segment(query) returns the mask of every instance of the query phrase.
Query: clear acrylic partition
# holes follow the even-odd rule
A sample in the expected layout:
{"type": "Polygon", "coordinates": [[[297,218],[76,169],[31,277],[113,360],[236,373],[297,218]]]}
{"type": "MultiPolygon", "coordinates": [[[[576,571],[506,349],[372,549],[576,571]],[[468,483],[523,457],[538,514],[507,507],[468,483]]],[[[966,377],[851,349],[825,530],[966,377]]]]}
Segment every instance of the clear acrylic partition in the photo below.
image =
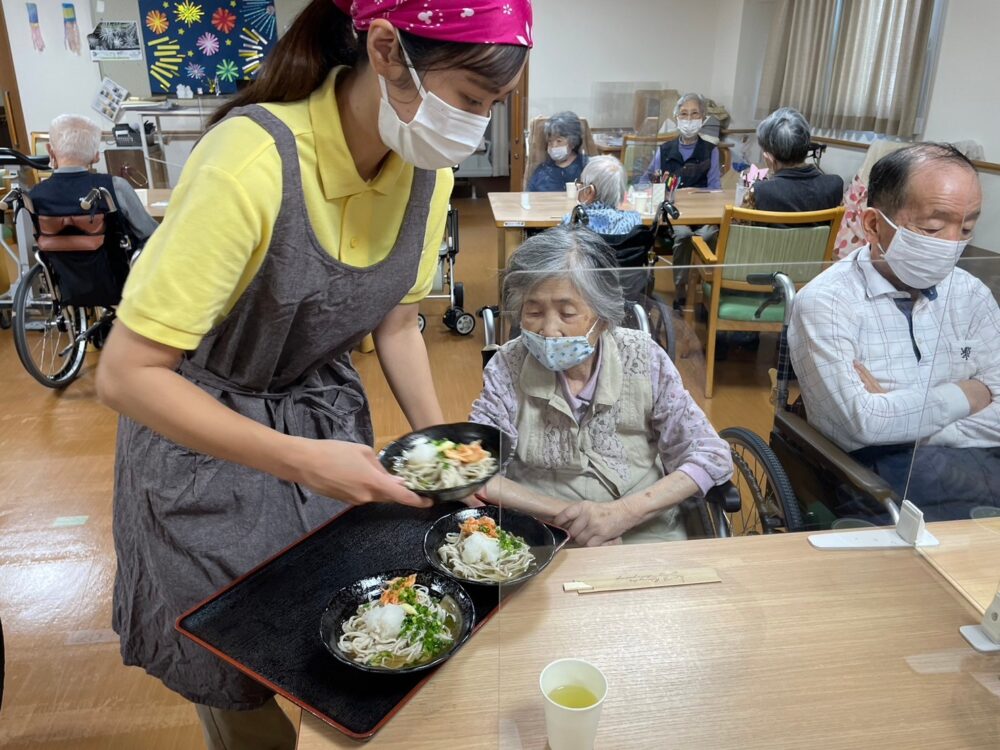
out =
{"type": "MultiPolygon", "coordinates": [[[[547,664],[562,658],[584,659],[602,670],[609,686],[597,731],[596,748],[727,747],[783,744],[849,747],[874,741],[902,741],[914,731],[926,731],[956,746],[996,733],[998,663],[967,648],[956,630],[979,616],[947,573],[970,555],[942,557],[937,571],[911,552],[829,553],[810,548],[805,533],[889,521],[881,494],[850,454],[856,447],[843,432],[825,436],[823,419],[810,419],[809,406],[822,412],[824,395],[805,394],[785,363],[835,370],[855,388],[862,377],[852,361],[817,360],[816,344],[805,334],[790,337],[797,350],[788,353],[780,281],[773,292],[738,287],[750,280],[762,284],[778,269],[798,288],[823,271],[844,272],[836,261],[672,267],[662,258],[651,269],[577,272],[567,290],[590,300],[621,294],[621,332],[600,339],[620,348],[602,352],[596,390],[580,390],[585,373],[571,370],[564,383],[511,338],[520,328],[540,330],[539,304],[527,312],[522,301],[572,296],[551,274],[532,271],[506,274],[505,284],[520,291],[500,313],[500,347],[487,367],[485,393],[476,408],[517,437],[503,478],[489,487],[489,497],[514,524],[517,509],[602,546],[590,547],[571,540],[536,577],[516,586],[500,585],[501,610],[477,636],[476,655],[496,654],[496,672],[478,668],[483,698],[497,701],[495,746],[502,748],[546,748],[546,703],[538,678],[547,664]],[[699,482],[722,482],[730,473],[719,469],[718,456],[731,457],[740,507],[728,513],[717,491],[700,498],[699,482]],[[668,512],[658,505],[693,488],[693,495],[668,512]],[[942,669],[939,655],[950,650],[956,656],[942,669]],[[675,279],[688,291],[680,304],[675,279]],[[713,347],[706,341],[712,325],[717,329],[713,347]]],[[[943,341],[922,356],[954,356],[961,363],[991,363],[1000,347],[978,339],[953,351],[943,341]]],[[[1000,266],[988,251],[961,265],[993,290],[1000,266]]],[[[893,362],[859,343],[860,363],[871,370],[913,367],[912,351],[893,362]]],[[[976,563],[980,591],[1000,580],[1000,553],[988,564],[976,563]]],[[[971,513],[981,529],[1000,535],[993,502],[971,513]]],[[[545,333],[579,334],[563,306],[545,333]]],[[[949,538],[940,550],[969,550],[966,541],[949,538]]],[[[849,313],[846,293],[839,312],[849,313]]],[[[535,548],[540,560],[552,551],[535,548]]]]}

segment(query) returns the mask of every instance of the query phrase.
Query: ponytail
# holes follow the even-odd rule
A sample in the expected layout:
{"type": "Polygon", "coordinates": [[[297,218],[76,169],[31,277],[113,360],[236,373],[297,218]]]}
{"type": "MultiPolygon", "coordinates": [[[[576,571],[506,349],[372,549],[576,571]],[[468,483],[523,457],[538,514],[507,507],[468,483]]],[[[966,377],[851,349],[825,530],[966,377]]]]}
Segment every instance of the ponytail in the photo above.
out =
{"type": "Polygon", "coordinates": [[[358,44],[351,18],[338,9],[333,0],[311,0],[310,4],[302,11],[268,56],[253,83],[217,110],[209,121],[209,125],[217,124],[234,108],[265,102],[292,102],[306,98],[321,85],[333,68],[340,65],[354,66],[358,58],[358,44]]]}

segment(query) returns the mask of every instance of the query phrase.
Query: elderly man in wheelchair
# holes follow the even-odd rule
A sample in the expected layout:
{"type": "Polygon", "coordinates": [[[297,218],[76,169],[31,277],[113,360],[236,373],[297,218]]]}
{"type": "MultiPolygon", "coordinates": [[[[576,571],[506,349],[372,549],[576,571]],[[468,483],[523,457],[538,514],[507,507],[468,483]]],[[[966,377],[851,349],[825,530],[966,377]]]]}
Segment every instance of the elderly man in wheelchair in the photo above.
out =
{"type": "Polygon", "coordinates": [[[486,367],[484,389],[473,407],[471,421],[496,426],[514,439],[514,455],[503,478],[492,479],[481,499],[528,512],[566,527],[577,544],[587,545],[682,539],[694,534],[727,535],[729,528],[724,513],[738,512],[738,498],[728,482],[733,470],[729,450],[682,384],[680,376],[665,352],[646,332],[622,328],[626,306],[614,254],[600,236],[580,226],[552,228],[527,240],[513,255],[504,278],[504,304],[507,314],[519,324],[520,335],[497,349],[486,367]]]}
{"type": "Polygon", "coordinates": [[[915,144],[884,157],[873,167],[863,225],[869,242],[810,282],[795,299],[787,338],[793,366],[798,376],[809,426],[779,408],[771,441],[804,505],[819,494],[823,470],[843,482],[835,491],[825,493],[827,509],[836,518],[852,518],[878,524],[893,521],[893,507],[903,496],[919,506],[929,521],[963,518],[1000,507],[1000,350],[1000,308],[987,286],[955,265],[972,236],[983,198],[975,168],[960,152],[945,144],[915,144]]]}
{"type": "Polygon", "coordinates": [[[66,114],[53,120],[50,131],[49,156],[54,172],[21,199],[33,222],[38,263],[22,281],[14,304],[16,349],[27,370],[38,380],[49,387],[64,387],[80,370],[88,341],[99,349],[109,332],[132,260],[157,226],[130,185],[121,178],[88,171],[99,158],[100,128],[88,118],[66,114]]]}

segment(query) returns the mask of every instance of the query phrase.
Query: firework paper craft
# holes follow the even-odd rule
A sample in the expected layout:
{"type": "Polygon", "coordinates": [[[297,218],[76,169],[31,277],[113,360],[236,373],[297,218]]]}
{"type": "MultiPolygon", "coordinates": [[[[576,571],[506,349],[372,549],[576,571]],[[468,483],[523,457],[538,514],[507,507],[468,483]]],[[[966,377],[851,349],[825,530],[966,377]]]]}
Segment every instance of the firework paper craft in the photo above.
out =
{"type": "Polygon", "coordinates": [[[75,54],[80,55],[80,37],[75,10],[75,6],[71,3],[62,3],[62,7],[64,26],[64,44],[67,49],[75,54]]]}
{"type": "Polygon", "coordinates": [[[37,4],[29,2],[26,5],[33,47],[38,52],[43,52],[45,48],[45,44],[42,35],[39,23],[37,4]]]}
{"type": "Polygon", "coordinates": [[[254,78],[262,62],[276,41],[277,33],[274,0],[139,0],[140,17],[143,21],[142,36],[151,89],[154,94],[171,93],[181,84],[195,88],[210,89],[214,81],[221,93],[235,92],[238,81],[254,78]]]}

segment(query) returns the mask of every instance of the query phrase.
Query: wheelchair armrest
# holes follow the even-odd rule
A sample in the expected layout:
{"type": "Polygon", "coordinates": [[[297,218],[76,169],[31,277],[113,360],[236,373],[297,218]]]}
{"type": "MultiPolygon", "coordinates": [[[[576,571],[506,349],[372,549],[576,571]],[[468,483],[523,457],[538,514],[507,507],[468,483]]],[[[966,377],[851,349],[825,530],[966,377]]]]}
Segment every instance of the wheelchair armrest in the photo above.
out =
{"type": "Polygon", "coordinates": [[[796,446],[816,460],[830,465],[833,471],[849,483],[887,506],[897,500],[896,496],[891,487],[885,480],[857,461],[799,416],[783,409],[778,409],[775,416],[774,427],[794,440],[796,446]]]}
{"type": "Polygon", "coordinates": [[[710,489],[706,495],[706,501],[717,505],[726,513],[736,513],[740,511],[741,507],[741,498],[739,490],[730,480],[721,485],[718,485],[710,489]]]}

